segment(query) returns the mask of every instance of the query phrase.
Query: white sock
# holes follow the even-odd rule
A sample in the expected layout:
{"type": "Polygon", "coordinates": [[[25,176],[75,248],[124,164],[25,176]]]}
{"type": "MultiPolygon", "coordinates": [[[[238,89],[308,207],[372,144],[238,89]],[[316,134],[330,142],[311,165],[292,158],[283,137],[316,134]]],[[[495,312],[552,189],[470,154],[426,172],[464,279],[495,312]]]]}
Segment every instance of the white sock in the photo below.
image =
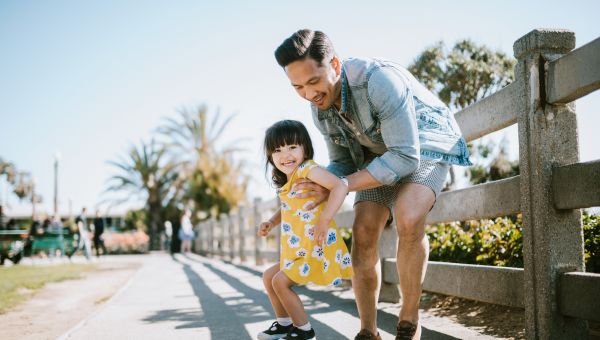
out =
{"type": "Polygon", "coordinates": [[[277,318],[276,321],[282,326],[288,326],[292,324],[292,321],[290,317],[287,317],[283,318],[277,318]]]}
{"type": "Polygon", "coordinates": [[[304,331],[310,331],[312,327],[311,326],[310,322],[307,322],[307,323],[301,326],[298,326],[296,327],[304,331]]]}

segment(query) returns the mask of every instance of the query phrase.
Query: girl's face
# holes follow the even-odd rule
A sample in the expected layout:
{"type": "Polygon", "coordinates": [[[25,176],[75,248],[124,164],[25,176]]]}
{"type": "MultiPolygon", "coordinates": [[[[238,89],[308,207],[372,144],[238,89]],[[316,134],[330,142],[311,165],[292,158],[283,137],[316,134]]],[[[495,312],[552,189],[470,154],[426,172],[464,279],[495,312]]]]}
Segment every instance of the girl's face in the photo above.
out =
{"type": "Polygon", "coordinates": [[[295,144],[287,145],[281,146],[275,149],[271,156],[273,163],[277,169],[284,173],[289,177],[299,165],[301,165],[304,160],[304,149],[301,145],[295,144]]]}

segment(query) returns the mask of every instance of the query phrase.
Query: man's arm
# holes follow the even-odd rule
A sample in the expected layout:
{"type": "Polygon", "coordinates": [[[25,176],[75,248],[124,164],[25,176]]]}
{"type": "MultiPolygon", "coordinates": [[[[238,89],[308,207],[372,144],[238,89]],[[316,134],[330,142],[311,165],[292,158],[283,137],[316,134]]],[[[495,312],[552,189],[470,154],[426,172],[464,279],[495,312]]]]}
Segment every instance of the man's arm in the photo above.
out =
{"type": "Polygon", "coordinates": [[[420,157],[420,147],[417,121],[412,93],[406,85],[405,80],[393,68],[380,68],[371,75],[368,84],[368,93],[369,99],[379,119],[381,132],[387,151],[382,155],[376,158],[365,169],[379,182],[386,185],[391,185],[413,172],[418,168],[420,157]]]}

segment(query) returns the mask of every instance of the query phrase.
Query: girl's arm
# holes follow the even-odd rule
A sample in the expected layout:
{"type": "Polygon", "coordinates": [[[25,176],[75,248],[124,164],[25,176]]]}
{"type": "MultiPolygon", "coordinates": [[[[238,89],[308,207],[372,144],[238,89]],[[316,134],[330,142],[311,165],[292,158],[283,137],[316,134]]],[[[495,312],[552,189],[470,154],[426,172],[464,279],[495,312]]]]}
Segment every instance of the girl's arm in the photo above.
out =
{"type": "Polygon", "coordinates": [[[264,222],[261,223],[258,228],[257,235],[262,236],[267,236],[269,233],[273,228],[281,223],[281,209],[278,209],[275,213],[268,221],[264,222]]]}
{"type": "Polygon", "coordinates": [[[281,209],[279,208],[273,215],[272,217],[267,220],[272,223],[274,225],[279,225],[281,222],[281,209]]]}
{"type": "Polygon", "coordinates": [[[315,167],[307,173],[307,178],[320,185],[326,188],[330,191],[329,197],[326,205],[323,211],[322,211],[315,227],[315,237],[318,244],[323,244],[325,239],[328,227],[335,214],[341,206],[348,192],[348,186],[338,177],[324,169],[319,167],[315,167]]]}

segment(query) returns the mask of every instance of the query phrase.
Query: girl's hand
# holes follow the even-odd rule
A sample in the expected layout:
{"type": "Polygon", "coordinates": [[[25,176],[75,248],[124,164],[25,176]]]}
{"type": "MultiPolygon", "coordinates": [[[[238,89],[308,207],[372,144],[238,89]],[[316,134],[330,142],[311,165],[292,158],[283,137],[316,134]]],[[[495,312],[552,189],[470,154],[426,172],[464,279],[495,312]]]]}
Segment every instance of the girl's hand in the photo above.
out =
{"type": "Polygon", "coordinates": [[[268,235],[271,229],[273,228],[274,224],[271,222],[267,221],[260,224],[256,235],[264,237],[268,235]]]}
{"type": "Polygon", "coordinates": [[[327,236],[328,226],[327,224],[323,224],[317,223],[318,224],[314,226],[314,235],[316,243],[322,247],[324,247],[327,236]]]}

